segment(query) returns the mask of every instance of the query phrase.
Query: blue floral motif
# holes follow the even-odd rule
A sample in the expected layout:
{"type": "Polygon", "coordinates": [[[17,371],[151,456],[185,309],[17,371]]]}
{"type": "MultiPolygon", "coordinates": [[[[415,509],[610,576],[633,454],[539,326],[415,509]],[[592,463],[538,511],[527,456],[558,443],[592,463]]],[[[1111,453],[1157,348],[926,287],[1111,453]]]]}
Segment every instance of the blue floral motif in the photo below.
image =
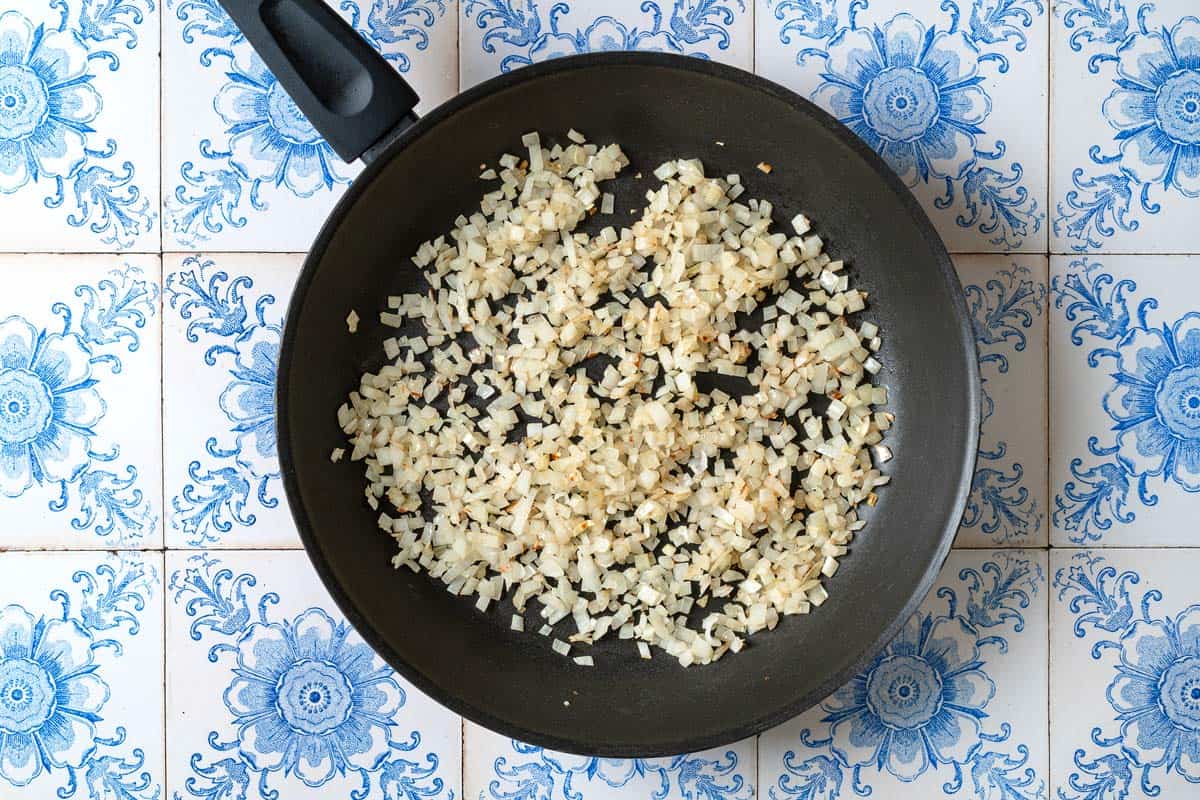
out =
{"type": "Polygon", "coordinates": [[[245,332],[233,345],[236,352],[230,372],[233,379],[222,392],[219,399],[220,407],[233,424],[232,429],[237,434],[235,447],[220,452],[225,455],[232,455],[241,466],[257,479],[277,475],[274,391],[281,331],[278,325],[258,325],[245,332]]]}
{"type": "Polygon", "coordinates": [[[52,311],[63,318],[61,330],[39,329],[23,317],[11,316],[0,321],[0,499],[22,497],[35,486],[56,488],[59,495],[48,502],[50,511],[65,511],[74,501],[78,514],[71,524],[75,530],[91,530],[103,537],[116,532],[121,542],[145,537],[158,523],[150,502],[136,485],[137,469],[126,464],[123,477],[100,466],[119,458],[120,446],[100,446],[96,428],[108,409],[99,389],[102,366],[114,374],[121,372],[122,359],[111,351],[124,344],[126,352],[137,352],[141,342],[137,332],[157,310],[158,287],[145,280],[140,269],[126,266],[93,285],[76,286],[75,296],[85,302],[77,314],[67,302],[54,303],[52,311]]]}
{"type": "Polygon", "coordinates": [[[1007,45],[1017,52],[1025,51],[1027,40],[1024,32],[1045,9],[1039,0],[972,0],[966,21],[957,0],[946,0],[940,7],[949,14],[949,25],[928,24],[907,13],[899,13],[878,26],[861,25],[857,18],[870,0],[851,0],[843,23],[833,0],[772,0],[773,17],[781,23],[777,34],[788,46],[800,39],[797,62],[802,65],[812,58],[823,60],[822,82],[812,96],[887,160],[897,174],[910,184],[941,184],[945,191],[933,201],[936,208],[947,209],[961,201],[961,210],[955,221],[962,228],[976,228],[995,244],[1014,248],[1040,229],[1044,215],[1021,182],[1025,168],[1017,161],[1000,170],[992,166],[1005,155],[1006,145],[1001,139],[991,146],[984,143],[992,102],[986,88],[985,67],[992,63],[999,74],[1008,71],[1007,45]]]}
{"type": "Polygon", "coordinates": [[[1120,641],[1120,662],[1116,668],[1118,674],[1107,690],[1107,697],[1120,721],[1123,748],[1137,767],[1165,767],[1182,775],[1191,782],[1200,783],[1200,605],[1192,605],[1173,619],[1134,622],[1123,634],[1120,641]]]}
{"type": "Polygon", "coordinates": [[[1200,19],[1186,16],[1170,30],[1150,31],[1143,36],[1130,38],[1117,49],[1117,86],[1103,103],[1103,111],[1121,144],[1121,165],[1139,182],[1173,187],[1188,197],[1200,196],[1200,108],[1200,19]]]}
{"type": "Polygon", "coordinates": [[[95,747],[93,723],[100,719],[98,713],[110,697],[109,687],[95,672],[91,634],[74,620],[36,619],[21,606],[10,605],[0,611],[0,729],[5,734],[0,740],[0,776],[15,786],[25,786],[38,777],[44,768],[79,767],[95,747]]]}
{"type": "Polygon", "coordinates": [[[69,226],[88,226],[104,243],[128,246],[153,225],[154,215],[133,181],[133,165],[124,161],[120,175],[98,163],[115,155],[116,143],[110,139],[102,143],[90,136],[104,103],[92,83],[91,62],[106,61],[113,70],[120,64],[115,53],[98,45],[123,39],[128,49],[137,45],[134,27],[144,20],[140,5],[119,0],[98,6],[94,0],[80,0],[77,19],[72,22],[66,2],[50,3],[62,11],[58,28],[37,25],[17,9],[0,13],[0,194],[13,194],[32,182],[50,181],[55,188],[43,203],[51,209],[66,203],[66,187],[71,184],[76,210],[66,217],[69,226]]]}
{"type": "Polygon", "coordinates": [[[90,788],[119,787],[125,793],[104,795],[93,791],[92,797],[114,796],[136,800],[155,800],[161,792],[145,771],[138,774],[144,759],[140,748],[122,755],[126,731],[118,725],[110,737],[100,730],[105,721],[101,713],[112,694],[100,671],[107,665],[96,658],[104,648],[120,657],[123,645],[116,635],[135,636],[140,631],[137,617],[156,590],[158,575],[140,557],[128,555],[103,561],[92,571],[76,571],[72,581],[84,588],[76,597],[68,589],[54,589],[50,599],[61,604],[61,614],[36,615],[21,605],[11,604],[0,609],[0,786],[24,787],[53,772],[66,782],[56,793],[64,799],[75,795],[80,774],[90,788]],[[75,600],[79,602],[77,615],[70,614],[75,600]]]}
{"type": "Polygon", "coordinates": [[[92,356],[77,335],[40,332],[21,317],[11,316],[0,323],[0,492],[9,497],[21,496],[34,482],[73,482],[90,464],[91,440],[95,435],[94,426],[104,416],[106,405],[94,387],[97,381],[92,377],[92,356]]]}
{"type": "Polygon", "coordinates": [[[984,372],[980,458],[961,525],[966,528],[978,527],[999,542],[1009,541],[1034,534],[1041,529],[1044,514],[1024,480],[1024,466],[1015,460],[1008,468],[1001,462],[1007,457],[1008,445],[991,435],[989,423],[995,403],[989,392],[989,371],[1004,374],[1009,371],[1009,351],[1024,352],[1027,346],[1026,333],[1043,314],[1047,289],[1045,284],[1035,279],[1030,268],[1014,264],[1011,269],[1002,270],[982,286],[973,284],[963,287],[972,318],[981,368],[984,372]]]}
{"type": "Polygon", "coordinates": [[[1019,743],[1008,753],[993,747],[1010,740],[1011,726],[1002,722],[995,731],[988,730],[986,709],[996,689],[986,670],[985,647],[1003,653],[1009,644],[1003,626],[1018,634],[1024,629],[1023,611],[1045,579],[1039,566],[1013,553],[1000,552],[977,568],[965,568],[957,574],[963,588],[943,587],[936,594],[947,603],[944,615],[924,610],[913,615],[896,638],[862,672],[822,703],[824,736],[806,728],[799,736],[803,751],[788,751],[783,757],[783,773],[767,795],[773,799],[837,800],[848,787],[861,796],[871,795],[876,788],[867,772],[911,782],[930,772],[949,774],[941,787],[947,796],[964,792],[978,800],[1002,797],[1012,800],[1044,798],[1045,784],[1028,764],[1028,747],[1019,743]]]}
{"type": "Polygon", "coordinates": [[[346,641],[350,631],[346,623],[335,623],[324,610],[314,608],[283,624],[252,624],[238,640],[236,676],[223,695],[238,727],[239,744],[256,769],[295,774],[308,786],[321,786],[346,769],[373,770],[389,756],[393,744],[388,737],[388,720],[404,703],[404,694],[388,669],[380,665],[368,645],[346,641]]]}
{"type": "Polygon", "coordinates": [[[89,124],[100,112],[101,98],[90,82],[87,47],[72,29],[46,32],[42,26],[36,26],[20,12],[13,10],[0,14],[0,185],[0,192],[11,193],[39,177],[66,177],[78,170],[85,160],[86,133],[93,130],[89,124]]]}
{"type": "Polygon", "coordinates": [[[1119,0],[1068,0],[1059,5],[1066,27],[1075,29],[1068,41],[1075,52],[1089,47],[1097,51],[1088,60],[1089,71],[1097,75],[1106,63],[1114,64],[1114,87],[1103,102],[1101,111],[1114,132],[1115,152],[1107,153],[1097,144],[1087,151],[1092,164],[1105,169],[1092,174],[1080,167],[1072,172],[1073,187],[1059,204],[1054,230],[1071,241],[1073,249],[1099,248],[1119,230],[1135,232],[1140,224],[1133,216],[1139,207],[1152,216],[1162,209],[1151,197],[1151,190],[1159,186],[1164,193],[1177,192],[1188,199],[1200,196],[1200,19],[1188,15],[1171,27],[1150,28],[1147,19],[1154,6],[1145,2],[1136,9],[1136,25],[1131,25],[1129,13],[1119,0]]]}
{"type": "MultiPolygon", "coordinates": [[[[207,43],[198,58],[202,67],[214,68],[223,63],[226,81],[213,100],[214,111],[226,125],[222,141],[202,140],[199,146],[200,162],[187,161],[180,165],[180,181],[167,198],[164,225],[183,244],[195,245],[226,229],[244,227],[248,222],[244,210],[263,211],[270,207],[264,189],[304,198],[330,191],[349,182],[348,170],[269,72],[215,0],[168,0],[178,19],[184,21],[182,39],[189,44],[207,43]]],[[[429,44],[428,30],[447,14],[447,0],[373,0],[365,16],[357,0],[342,0],[340,7],[357,31],[402,73],[411,69],[410,50],[425,50],[429,44]]]]}
{"type": "Polygon", "coordinates": [[[1115,351],[1116,367],[1113,377],[1115,382],[1104,398],[1104,407],[1115,425],[1118,459],[1132,475],[1162,475],[1189,492],[1200,492],[1200,313],[1189,312],[1168,328],[1133,327],[1118,344],[1115,351]]]}
{"type": "Polygon", "coordinates": [[[550,751],[514,740],[511,747],[521,758],[498,757],[492,767],[497,778],[489,783],[487,794],[494,800],[525,800],[534,798],[580,800],[587,785],[595,783],[632,792],[643,786],[647,796],[656,800],[675,798],[714,800],[741,800],[753,797],[752,785],[738,770],[739,758],[733,750],[716,757],[695,754],[656,759],[621,759],[578,756],[550,751]]]}
{"type": "Polygon", "coordinates": [[[344,621],[336,621],[321,608],[309,608],[291,619],[273,620],[271,610],[280,597],[270,592],[260,594],[255,604],[246,593],[258,583],[251,573],[237,575],[207,554],[189,558],[189,565],[173,574],[170,584],[176,602],[191,619],[190,638],[199,642],[207,635],[216,639],[207,656],[214,665],[231,656],[230,680],[221,697],[237,732],[235,740],[224,742],[214,730],[207,739],[219,757],[209,760],[197,752],[190,761],[195,774],[184,783],[190,796],[244,800],[253,787],[262,800],[278,798],[280,790],[271,784],[294,779],[310,787],[328,786],[336,777],[355,776],[361,783],[349,796],[362,800],[377,786],[385,797],[454,799],[438,772],[439,758],[430,752],[422,763],[403,757],[418,748],[422,737],[415,731],[400,739],[396,716],[407,700],[394,674],[344,621]]]}
{"type": "Polygon", "coordinates": [[[638,7],[649,23],[645,26],[631,25],[610,15],[601,15],[592,19],[586,27],[570,30],[564,21],[573,9],[566,3],[554,3],[544,16],[535,0],[466,0],[463,13],[485,31],[482,43],[483,50],[490,54],[503,47],[505,54],[500,62],[500,70],[506,72],[515,68],[552,58],[581,53],[615,50],[644,50],[682,53],[701,58],[709,57],[698,46],[712,42],[720,50],[728,49],[731,43],[729,28],[746,8],[744,0],[674,0],[668,14],[658,2],[647,0],[638,7]]]}
{"type": "Polygon", "coordinates": [[[1116,522],[1126,524],[1137,518],[1131,506],[1135,501],[1148,508],[1158,503],[1158,497],[1150,488],[1151,477],[1171,482],[1189,494],[1200,492],[1200,314],[1191,311],[1170,324],[1152,325],[1148,316],[1158,305],[1156,298],[1145,298],[1133,309],[1130,295],[1138,286],[1130,278],[1118,281],[1099,264],[1082,259],[1071,263],[1068,273],[1054,278],[1050,287],[1056,304],[1071,325],[1071,342],[1078,347],[1085,347],[1085,335],[1097,344],[1088,352],[1087,365],[1098,370],[1103,362],[1112,363],[1112,382],[1101,403],[1111,422],[1111,444],[1094,435],[1087,441],[1088,454],[1109,460],[1086,467],[1082,458],[1073,458],[1069,465],[1071,476],[1055,499],[1054,523],[1068,532],[1073,542],[1097,540],[1116,522]]]}
{"type": "Polygon", "coordinates": [[[429,45],[428,30],[436,24],[438,18],[446,14],[448,0],[379,0],[371,5],[364,21],[358,4],[353,0],[343,0],[338,7],[348,15],[351,23],[399,72],[408,72],[412,66],[410,56],[398,46],[409,41],[416,51],[425,51],[429,45]]]}
{"type": "Polygon", "coordinates": [[[975,632],[964,619],[915,615],[868,669],[836,692],[822,705],[827,714],[821,721],[830,724],[831,748],[844,763],[853,767],[881,765],[902,781],[911,781],[933,766],[967,763],[980,741],[980,720],[996,686],[983,670],[975,632]]]}
{"type": "Polygon", "coordinates": [[[976,139],[991,110],[991,100],[980,85],[982,78],[978,73],[979,52],[963,32],[938,31],[903,12],[876,29],[843,29],[829,41],[822,83],[813,96],[887,160],[894,170],[912,185],[935,178],[960,179],[975,163],[976,139]]]}
{"type": "Polygon", "coordinates": [[[228,422],[232,441],[224,443],[217,436],[207,439],[205,453],[222,465],[206,469],[199,460],[189,464],[189,481],[172,500],[174,526],[184,532],[192,543],[214,542],[237,525],[248,526],[256,523],[256,516],[246,509],[252,499],[263,508],[276,508],[279,501],[272,491],[279,479],[274,418],[274,386],[281,332],[277,316],[268,321],[268,312],[275,299],[271,294],[261,295],[250,310],[244,293],[253,288],[253,281],[244,275],[232,279],[211,261],[192,256],[184,260],[180,271],[167,276],[166,291],[170,304],[187,323],[187,340],[197,343],[202,336],[214,342],[204,352],[205,365],[228,364],[229,381],[217,401],[228,422]]]}
{"type": "Polygon", "coordinates": [[[346,183],[349,179],[339,174],[335,169],[336,156],[251,48],[243,43],[228,54],[230,60],[229,81],[219,90],[213,106],[228,126],[229,152],[225,156],[246,180],[254,184],[282,185],[298,196],[308,197],[323,188],[328,189],[335,183],[346,183]]]}
{"type": "Polygon", "coordinates": [[[1091,730],[1091,744],[1102,750],[1097,754],[1080,748],[1073,756],[1078,771],[1067,780],[1071,791],[1059,790],[1061,800],[1085,800],[1126,797],[1136,774],[1144,796],[1157,796],[1162,788],[1154,784],[1154,773],[1175,774],[1192,783],[1200,783],[1200,605],[1190,605],[1174,617],[1152,614],[1152,604],[1162,600],[1162,592],[1147,588],[1136,603],[1129,591],[1142,580],[1136,571],[1118,572],[1100,556],[1080,552],[1054,576],[1060,598],[1077,617],[1074,628],[1077,638],[1097,637],[1090,654],[1099,661],[1108,653],[1116,653],[1115,673],[1104,694],[1118,730],[1110,737],[1100,725],[1091,730]]]}

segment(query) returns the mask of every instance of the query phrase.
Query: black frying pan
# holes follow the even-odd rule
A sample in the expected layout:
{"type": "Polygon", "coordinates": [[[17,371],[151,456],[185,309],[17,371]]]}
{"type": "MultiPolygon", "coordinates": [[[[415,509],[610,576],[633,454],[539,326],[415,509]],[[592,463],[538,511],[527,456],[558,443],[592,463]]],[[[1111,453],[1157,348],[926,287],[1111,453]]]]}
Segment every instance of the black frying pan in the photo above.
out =
{"type": "MultiPolygon", "coordinates": [[[[757,76],[715,63],[662,54],[612,53],[563,58],[495,78],[452,99],[418,121],[410,111],[417,98],[388,65],[318,0],[222,0],[252,44],[341,157],[369,162],[318,234],[294,290],[284,332],[277,386],[279,451],[285,488],[303,543],[331,595],[365,639],[408,680],[461,715],[508,735],[551,748],[610,756],[654,756],[701,749],[749,736],[809,708],[866,665],[922,601],[949,550],[970,486],[977,440],[979,382],[970,325],[950,258],[921,209],[879,158],[843,127],[806,100],[757,76]],[[848,260],[871,299],[867,314],[885,333],[881,359],[897,422],[887,438],[896,456],[884,469],[893,477],[830,586],[831,601],[807,617],[787,617],[774,631],[757,634],[743,653],[687,670],[666,656],[643,662],[628,642],[606,640],[594,648],[596,667],[583,668],[551,651],[545,638],[509,630],[510,606],[484,615],[428,578],[390,567],[393,545],[362,500],[361,466],[329,461],[330,450],[344,442],[334,414],[363,371],[380,367],[385,330],[375,320],[386,295],[419,289],[421,278],[409,260],[420,242],[447,231],[456,215],[479,208],[478,165],[520,148],[520,135],[532,130],[560,138],[572,126],[598,142],[618,141],[645,175],[668,157],[700,157],[712,174],[741,173],[751,196],[771,199],[781,224],[802,210],[814,219],[833,256],[848,260]],[[355,335],[348,334],[345,319],[352,308],[366,320],[355,335]],[[768,176],[754,169],[761,160],[775,167],[768,176]]],[[[640,205],[649,181],[622,178],[614,189],[621,214],[640,205]]]]}

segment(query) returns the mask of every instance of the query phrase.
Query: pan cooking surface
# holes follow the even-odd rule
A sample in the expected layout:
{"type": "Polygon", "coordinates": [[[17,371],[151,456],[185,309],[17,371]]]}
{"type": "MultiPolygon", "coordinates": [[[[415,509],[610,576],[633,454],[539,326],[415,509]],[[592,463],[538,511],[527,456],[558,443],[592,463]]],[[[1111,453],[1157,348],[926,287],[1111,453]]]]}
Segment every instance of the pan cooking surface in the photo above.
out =
{"type": "Polygon", "coordinates": [[[474,88],[421,120],[364,172],[339,205],[316,242],[293,295],[284,336],[278,387],[279,442],[286,489],[304,544],[335,599],[365,638],[405,677],[456,712],[510,736],[551,748],[609,756],[651,756],[698,750],[749,736],[818,703],[871,658],[919,603],[947,553],[971,481],[978,424],[978,382],[970,327],[950,260],[922,212],[878,158],[814,106],[760,78],[720,65],[655,54],[613,53],[568,58],[520,70],[474,88]],[[344,442],[334,414],[363,372],[382,364],[382,339],[395,332],[377,323],[387,295],[416,290],[421,282],[409,258],[421,241],[446,232],[458,214],[475,210],[487,186],[478,180],[478,165],[521,150],[520,135],[537,129],[545,140],[562,140],[572,126],[597,143],[619,142],[633,163],[605,189],[617,195],[612,225],[634,220],[656,165],[672,157],[698,157],[709,174],[740,173],[750,196],[772,201],[778,231],[800,210],[811,216],[832,257],[845,259],[854,270],[853,283],[871,293],[866,317],[881,326],[883,373],[897,421],[887,438],[896,457],[883,468],[893,477],[829,585],[831,600],[809,616],[785,618],[775,630],[757,633],[742,653],[687,670],[658,650],[651,661],[640,660],[632,643],[609,638],[592,648],[596,667],[581,667],[551,651],[546,638],[509,630],[510,603],[481,615],[471,599],[450,597],[437,581],[390,567],[393,542],[376,528],[376,514],[362,501],[362,465],[329,462],[329,452],[344,442]],[[353,308],[364,318],[356,335],[346,333],[345,316],[353,308]],[[754,169],[761,160],[774,166],[769,176],[754,169]]]}

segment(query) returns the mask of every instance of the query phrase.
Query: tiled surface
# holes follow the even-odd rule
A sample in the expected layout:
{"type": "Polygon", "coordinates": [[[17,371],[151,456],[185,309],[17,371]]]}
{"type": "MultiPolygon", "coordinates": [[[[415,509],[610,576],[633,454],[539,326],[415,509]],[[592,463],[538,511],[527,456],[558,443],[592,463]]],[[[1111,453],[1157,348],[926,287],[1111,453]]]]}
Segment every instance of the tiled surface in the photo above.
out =
{"type": "Polygon", "coordinates": [[[0,782],[4,797],[48,799],[76,796],[110,798],[160,796],[164,782],[163,554],[127,551],[118,555],[92,552],[54,553],[6,553],[0,561],[0,724],[6,734],[0,742],[0,782]]]}
{"type": "Polygon", "coordinates": [[[634,0],[352,0],[337,7],[416,84],[425,108],[496,73],[557,54],[613,47],[662,48],[755,68],[846,118],[908,181],[954,253],[975,326],[985,398],[980,460],[965,522],[935,592],[880,660],[818,708],[759,738],[693,756],[636,762],[594,760],[541,751],[459,721],[374,662],[351,663],[356,647],[300,550],[280,491],[270,404],[279,325],[302,250],[356,168],[340,164],[280,97],[211,0],[0,0],[0,252],[0,471],[0,798],[291,800],[295,798],[530,800],[913,797],[985,800],[1184,800],[1197,795],[1200,663],[1194,633],[1200,470],[1200,272],[1189,252],[1200,252],[1192,219],[1200,160],[1200,27],[1187,0],[1140,3],[1082,0],[634,0]],[[362,736],[287,703],[280,687],[300,678],[353,692],[362,736]],[[56,709],[32,704],[42,673],[57,684],[56,709]],[[47,115],[27,88],[46,85],[47,115]],[[305,712],[316,735],[287,722],[305,712]]]}
{"type": "Polygon", "coordinates": [[[1044,796],[1048,780],[1046,551],[1010,549],[1002,551],[956,551],[950,555],[935,589],[899,635],[867,669],[817,707],[760,737],[759,782],[776,798],[838,797],[853,786],[881,797],[925,800],[942,792],[987,798],[1005,795],[973,794],[978,787],[1010,786],[1019,798],[1044,796]]]}
{"type": "Polygon", "coordinates": [[[958,255],[955,260],[976,331],[983,391],[981,438],[975,481],[956,543],[958,547],[1045,546],[1047,539],[1046,498],[1047,438],[1047,392],[1031,391],[1031,387],[1045,387],[1047,363],[1047,258],[1043,255],[958,255]]]}
{"type": "Polygon", "coordinates": [[[6,0],[0,7],[0,61],[6,68],[0,104],[0,226],[0,250],[9,252],[60,251],[76,252],[126,250],[157,252],[160,244],[156,204],[159,186],[159,4],[145,0],[74,0],[54,3],[43,0],[6,0]]]}
{"type": "Polygon", "coordinates": [[[1054,597],[1051,610],[1051,766],[1063,800],[1117,797],[1194,798],[1200,770],[1195,741],[1200,699],[1194,691],[1200,683],[1200,607],[1197,603],[1195,573],[1200,564],[1200,553],[1193,550],[1117,550],[1051,551],[1054,597]]]}
{"type": "Polygon", "coordinates": [[[166,254],[164,258],[163,387],[164,432],[163,457],[166,538],[168,547],[299,547],[299,541],[282,495],[274,436],[274,379],[283,313],[303,257],[298,254],[166,254]]]}
{"type": "MultiPolygon", "coordinates": [[[[305,251],[326,216],[359,168],[342,163],[302,116],[237,31],[215,12],[215,2],[172,0],[163,22],[162,246],[166,250],[305,251]]],[[[423,101],[416,110],[425,111],[453,95],[457,88],[456,3],[451,0],[408,0],[404,2],[349,0],[334,5],[409,79],[423,101]]]]}
{"type": "Polygon", "coordinates": [[[1060,545],[1147,546],[1193,546],[1197,544],[1196,512],[1200,498],[1200,307],[1197,297],[1197,259],[1187,256],[1053,257],[1052,261],[1051,314],[1051,450],[1052,540],[1060,545]]]}
{"type": "Polygon", "coordinates": [[[516,797],[585,797],[589,800],[620,800],[624,798],[685,797],[715,797],[741,800],[756,797],[756,744],[754,740],[746,740],[723,747],[684,756],[640,760],[600,759],[557,752],[529,746],[468,722],[464,724],[463,742],[464,764],[464,797],[500,800],[516,797]]]}
{"type": "Polygon", "coordinates": [[[5,287],[0,304],[0,435],[5,443],[0,471],[0,501],[3,505],[3,547],[54,548],[162,547],[160,399],[160,259],[158,255],[24,255],[0,255],[5,287]]]}
{"type": "Polygon", "coordinates": [[[878,0],[865,3],[807,2],[803,0],[757,0],[756,71],[816,102],[867,140],[912,187],[951,250],[963,252],[1040,251],[1046,250],[1048,38],[1050,24],[1044,4],[1037,0],[878,0]]]}
{"type": "Polygon", "coordinates": [[[305,553],[295,551],[208,553],[168,552],[166,664],[172,679],[167,686],[167,791],[170,796],[213,796],[243,780],[265,795],[292,798],[360,797],[461,797],[461,725],[458,716],[441,708],[390,670],[348,626],[311,570],[305,553]]]}
{"type": "Polygon", "coordinates": [[[1200,234],[1188,222],[1195,218],[1200,187],[1200,78],[1196,72],[1200,26],[1194,1],[1119,2],[1061,1],[1052,34],[1053,81],[1052,130],[1055,151],[1051,190],[1055,251],[1180,253],[1200,250],[1200,234]]]}

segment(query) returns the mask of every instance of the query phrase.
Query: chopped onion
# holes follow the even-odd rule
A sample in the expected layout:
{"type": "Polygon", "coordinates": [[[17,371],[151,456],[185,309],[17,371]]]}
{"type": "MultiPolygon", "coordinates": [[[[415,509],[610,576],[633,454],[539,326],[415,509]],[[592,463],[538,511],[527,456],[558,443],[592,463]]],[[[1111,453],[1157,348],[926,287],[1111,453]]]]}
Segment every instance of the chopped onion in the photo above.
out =
{"type": "MultiPolygon", "coordinates": [[[[336,414],[349,446],[330,455],[363,463],[366,501],[397,546],[393,565],[427,573],[486,612],[505,599],[516,608],[509,627],[522,632],[527,603],[535,600],[548,639],[560,623],[576,629],[551,643],[565,657],[572,642],[590,644],[609,636],[635,641],[642,659],[656,646],[687,667],[741,651],[749,635],[826,602],[825,587],[862,523],[857,513],[888,480],[877,468],[892,457],[882,438],[893,422],[878,375],[879,327],[844,317],[865,308],[866,294],[851,287],[843,262],[831,260],[805,214],[791,217],[792,235],[772,231],[772,203],[749,198],[738,174],[710,178],[696,159],[677,159],[658,166],[641,215],[626,227],[610,226],[593,235],[577,229],[596,210],[612,213],[615,195],[599,188],[629,164],[617,145],[597,146],[572,129],[564,143],[544,148],[536,131],[521,137],[529,159],[507,154],[498,159],[497,184],[474,214],[459,216],[449,234],[421,244],[413,258],[428,283],[420,292],[388,297],[379,321],[389,328],[422,331],[382,339],[386,365],[365,376],[336,414]],[[709,375],[732,375],[749,386],[740,396],[702,389],[709,375]],[[739,322],[761,309],[761,329],[742,329],[739,322]],[[585,368],[594,356],[604,356],[598,375],[585,368]]],[[[592,656],[576,656],[577,665],[592,666],[592,656]]]]}

